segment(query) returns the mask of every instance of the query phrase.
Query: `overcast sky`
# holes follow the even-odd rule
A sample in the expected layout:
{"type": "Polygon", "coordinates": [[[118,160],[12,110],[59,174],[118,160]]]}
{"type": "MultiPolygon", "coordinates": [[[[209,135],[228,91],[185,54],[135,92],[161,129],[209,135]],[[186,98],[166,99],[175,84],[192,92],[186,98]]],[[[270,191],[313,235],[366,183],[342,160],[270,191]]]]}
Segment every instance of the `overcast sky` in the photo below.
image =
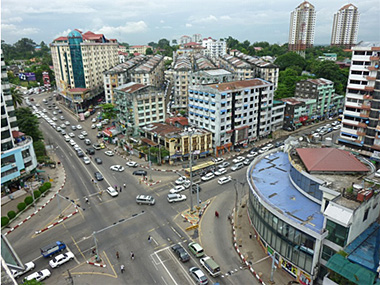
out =
{"type": "MultiPolygon", "coordinates": [[[[44,41],[48,44],[58,36],[65,36],[73,29],[102,33],[108,38],[115,38],[120,42],[126,42],[132,45],[143,44],[165,38],[169,40],[176,39],[183,35],[191,35],[198,33],[205,37],[211,36],[216,39],[232,36],[240,41],[248,40],[252,43],[258,41],[265,41],[282,44],[288,41],[290,14],[302,1],[284,0],[186,0],[113,0],[109,1],[99,0],[3,0],[1,4],[1,39],[8,43],[12,44],[23,37],[30,38],[37,43],[44,41]]],[[[373,41],[380,42],[380,0],[358,0],[352,3],[358,7],[360,14],[358,41],[373,41]]],[[[350,3],[342,0],[314,0],[309,2],[314,5],[317,12],[316,21],[315,44],[329,44],[334,13],[344,5],[350,3]]]]}

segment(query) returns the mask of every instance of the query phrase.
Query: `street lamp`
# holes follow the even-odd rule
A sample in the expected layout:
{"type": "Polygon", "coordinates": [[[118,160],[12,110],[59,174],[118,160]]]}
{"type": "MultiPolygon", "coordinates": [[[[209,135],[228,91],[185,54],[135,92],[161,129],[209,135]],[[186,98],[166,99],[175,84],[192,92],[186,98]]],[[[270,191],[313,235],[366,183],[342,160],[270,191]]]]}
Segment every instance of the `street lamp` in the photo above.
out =
{"type": "Polygon", "coordinates": [[[235,198],[235,221],[237,217],[238,205],[238,187],[237,187],[239,183],[243,188],[245,186],[245,182],[241,182],[234,178],[232,180],[234,181],[235,195],[236,193],[235,198]]]}
{"type": "MultiPolygon", "coordinates": [[[[196,131],[188,127],[187,131],[188,137],[189,135],[190,143],[189,145],[190,149],[189,148],[190,155],[189,157],[190,161],[189,165],[190,169],[190,188],[189,192],[191,205],[190,210],[192,213],[193,209],[193,201],[192,197],[193,183],[192,163],[192,136],[194,133],[196,131]]],[[[198,194],[198,187],[197,190],[197,197],[199,197],[198,194]]],[[[199,200],[198,198],[198,202],[199,204],[199,200]]]]}

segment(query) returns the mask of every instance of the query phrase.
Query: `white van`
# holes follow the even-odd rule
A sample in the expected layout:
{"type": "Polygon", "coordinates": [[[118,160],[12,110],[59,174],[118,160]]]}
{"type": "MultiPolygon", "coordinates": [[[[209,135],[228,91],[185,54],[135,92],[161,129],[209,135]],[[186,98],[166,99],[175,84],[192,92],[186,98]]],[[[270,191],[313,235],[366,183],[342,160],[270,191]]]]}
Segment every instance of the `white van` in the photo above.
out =
{"type": "Polygon", "coordinates": [[[231,169],[232,171],[236,171],[244,167],[244,163],[242,162],[238,162],[240,163],[237,163],[231,167],[231,169]]]}
{"type": "Polygon", "coordinates": [[[137,195],[136,199],[136,203],[139,204],[144,204],[153,205],[155,204],[155,200],[152,196],[148,195],[137,195]]]}
{"type": "Polygon", "coordinates": [[[220,267],[211,257],[206,256],[200,259],[200,261],[201,265],[214,277],[215,277],[221,274],[220,267]]]}

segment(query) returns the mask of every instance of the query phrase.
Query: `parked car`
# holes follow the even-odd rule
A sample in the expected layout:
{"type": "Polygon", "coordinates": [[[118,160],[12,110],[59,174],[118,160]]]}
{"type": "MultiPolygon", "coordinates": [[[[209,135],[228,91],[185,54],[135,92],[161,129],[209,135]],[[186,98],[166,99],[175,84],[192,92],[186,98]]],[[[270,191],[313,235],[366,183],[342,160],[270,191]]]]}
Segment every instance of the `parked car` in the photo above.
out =
{"type": "Polygon", "coordinates": [[[68,134],[71,138],[76,136],[75,135],[75,134],[71,132],[68,134]]]}
{"type": "Polygon", "coordinates": [[[228,162],[225,162],[221,163],[219,166],[218,164],[218,168],[225,168],[229,166],[231,164],[228,162]]]}
{"type": "Polygon", "coordinates": [[[95,177],[97,181],[100,181],[104,179],[101,173],[99,172],[95,172],[94,174],[94,178],[95,177]]]}
{"type": "Polygon", "coordinates": [[[95,150],[100,150],[101,149],[100,144],[96,143],[95,143],[92,145],[95,150]]]}
{"type": "Polygon", "coordinates": [[[114,171],[120,172],[124,171],[124,167],[120,165],[113,165],[109,168],[114,171]]]}
{"type": "Polygon", "coordinates": [[[76,129],[77,129],[75,125],[72,125],[71,128],[74,132],[76,129]]]}
{"type": "Polygon", "coordinates": [[[76,127],[78,130],[82,129],[82,126],[81,125],[77,125],[76,127]]]}
{"type": "Polygon", "coordinates": [[[180,185],[184,183],[187,179],[185,176],[182,176],[178,178],[175,182],[175,184],[180,185]]]}
{"type": "Polygon", "coordinates": [[[212,173],[208,173],[200,179],[203,181],[207,181],[215,177],[216,176],[212,173]]]}
{"type": "Polygon", "coordinates": [[[83,131],[80,133],[84,136],[87,136],[89,134],[85,131],[83,131]]]}
{"type": "Polygon", "coordinates": [[[110,196],[114,197],[118,196],[118,191],[116,191],[113,187],[109,186],[106,190],[106,191],[110,196]]]}
{"type": "Polygon", "coordinates": [[[98,157],[95,157],[94,159],[97,164],[102,164],[102,160],[98,157]]]}
{"type": "Polygon", "coordinates": [[[222,185],[231,181],[232,181],[232,180],[231,176],[225,176],[218,179],[218,184],[222,185]]]}
{"type": "Polygon", "coordinates": [[[213,173],[217,176],[219,176],[225,174],[227,171],[227,169],[225,168],[219,168],[218,170],[213,173]]]}
{"type": "Polygon", "coordinates": [[[133,161],[129,161],[125,163],[127,164],[126,165],[130,167],[136,168],[138,165],[139,164],[133,161]]]}
{"type": "Polygon", "coordinates": [[[17,278],[26,273],[30,271],[35,268],[35,264],[33,262],[29,262],[25,264],[24,265],[25,269],[24,271],[12,269],[10,269],[12,274],[14,278],[17,278]]]}
{"type": "Polygon", "coordinates": [[[190,242],[188,245],[189,250],[197,257],[202,257],[204,255],[204,251],[203,249],[198,243],[194,242],[190,242]]]}
{"type": "Polygon", "coordinates": [[[89,139],[85,139],[84,143],[87,145],[91,145],[91,140],[89,139]]]}
{"type": "Polygon", "coordinates": [[[184,191],[186,189],[185,186],[182,185],[178,185],[173,188],[169,190],[171,191],[168,191],[172,194],[178,193],[184,191]]]}
{"type": "Polygon", "coordinates": [[[84,155],[83,160],[85,164],[90,164],[91,161],[90,160],[86,155],[85,157],[84,155]]]}
{"type": "Polygon", "coordinates": [[[78,134],[78,137],[80,140],[84,140],[86,138],[84,136],[80,134],[79,136],[78,134]]]}
{"type": "Polygon", "coordinates": [[[247,158],[250,158],[251,159],[258,155],[258,153],[256,152],[251,151],[247,156],[247,158]]]}
{"type": "Polygon", "coordinates": [[[95,150],[92,148],[87,148],[86,151],[87,154],[91,155],[95,154],[95,150]]]}
{"type": "Polygon", "coordinates": [[[246,159],[243,161],[244,165],[248,165],[252,162],[248,159],[246,159]]]}
{"type": "Polygon", "coordinates": [[[177,194],[168,194],[167,199],[167,200],[169,203],[176,202],[184,201],[186,200],[186,196],[185,195],[177,194]]]}
{"type": "Polygon", "coordinates": [[[61,265],[73,259],[74,259],[74,254],[72,252],[68,251],[68,252],[61,254],[53,258],[53,259],[49,261],[49,265],[53,268],[59,267],[61,265]]]}
{"type": "Polygon", "coordinates": [[[148,175],[147,174],[147,171],[143,170],[137,170],[133,172],[133,175],[144,176],[148,175]]]}
{"type": "Polygon", "coordinates": [[[241,162],[245,160],[246,159],[242,156],[240,156],[236,157],[234,160],[233,158],[233,163],[236,163],[234,164],[241,162]]]}
{"type": "Polygon", "coordinates": [[[97,119],[96,118],[92,118],[91,122],[92,120],[92,124],[93,123],[97,122],[97,119]]]}
{"type": "Polygon", "coordinates": [[[179,244],[177,244],[171,247],[171,248],[178,257],[180,261],[185,262],[189,261],[190,259],[190,257],[186,250],[179,244]]]}
{"type": "Polygon", "coordinates": [[[108,156],[112,156],[115,154],[111,151],[105,151],[105,154],[108,156]]]}
{"type": "Polygon", "coordinates": [[[196,284],[201,284],[203,285],[208,284],[208,280],[206,276],[202,271],[202,270],[196,267],[192,267],[189,269],[189,273],[192,278],[198,283],[196,284]]]}
{"type": "Polygon", "coordinates": [[[224,158],[222,158],[216,157],[218,158],[213,158],[212,160],[215,164],[219,164],[223,162],[224,162],[224,158]]]}
{"type": "Polygon", "coordinates": [[[25,278],[26,281],[30,281],[35,279],[36,281],[40,282],[51,276],[51,272],[48,269],[44,269],[42,270],[31,274],[25,278]]]}

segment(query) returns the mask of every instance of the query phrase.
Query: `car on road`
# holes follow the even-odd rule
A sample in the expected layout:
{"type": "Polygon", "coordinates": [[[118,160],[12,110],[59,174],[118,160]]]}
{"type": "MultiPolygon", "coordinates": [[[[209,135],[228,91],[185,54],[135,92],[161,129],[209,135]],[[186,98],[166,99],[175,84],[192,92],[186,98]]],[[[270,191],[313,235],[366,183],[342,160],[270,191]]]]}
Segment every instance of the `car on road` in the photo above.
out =
{"type": "Polygon", "coordinates": [[[178,257],[180,261],[185,262],[189,261],[190,260],[190,256],[187,252],[180,244],[177,244],[171,247],[171,248],[178,257]]]}
{"type": "Polygon", "coordinates": [[[95,143],[92,145],[95,150],[100,150],[101,149],[100,144],[96,143],[95,143]]]}
{"type": "Polygon", "coordinates": [[[105,148],[105,144],[103,143],[101,143],[99,144],[101,149],[104,149],[105,148]]]}
{"type": "Polygon", "coordinates": [[[227,171],[227,169],[225,168],[220,168],[213,173],[217,176],[219,176],[225,174],[227,171]]]}
{"type": "Polygon", "coordinates": [[[110,196],[114,197],[118,196],[118,191],[116,191],[113,187],[109,186],[106,190],[106,191],[110,196]]]}
{"type": "Polygon", "coordinates": [[[97,122],[97,119],[96,118],[92,118],[91,122],[92,120],[92,124],[93,123],[97,122]]]}
{"type": "Polygon", "coordinates": [[[196,194],[198,190],[200,193],[201,189],[201,186],[200,188],[199,184],[193,184],[192,187],[192,194],[196,194]]]}
{"type": "Polygon", "coordinates": [[[81,125],[77,125],[76,127],[78,130],[82,129],[82,126],[81,125]]]}
{"type": "Polygon", "coordinates": [[[94,174],[94,178],[95,177],[97,181],[100,181],[104,179],[101,173],[99,172],[95,172],[94,174]]]}
{"type": "Polygon", "coordinates": [[[133,172],[133,175],[144,176],[148,175],[147,174],[147,171],[143,170],[137,170],[133,172]]]}
{"type": "Polygon", "coordinates": [[[73,138],[74,136],[75,138],[75,134],[71,132],[68,134],[68,135],[73,138]]]}
{"type": "Polygon", "coordinates": [[[78,137],[80,140],[84,140],[85,138],[83,135],[79,134],[78,137]]]}
{"type": "Polygon", "coordinates": [[[249,165],[251,163],[250,159],[246,159],[243,161],[244,165],[249,165]]]}
{"type": "Polygon", "coordinates": [[[200,269],[196,267],[192,267],[189,269],[189,273],[192,278],[199,284],[203,285],[208,284],[208,280],[206,276],[201,269],[200,269]]]}
{"type": "Polygon", "coordinates": [[[130,167],[136,168],[138,165],[139,164],[133,161],[129,161],[125,163],[127,164],[126,165],[130,167]]]}
{"type": "Polygon", "coordinates": [[[69,121],[65,121],[65,125],[68,126],[70,125],[70,122],[69,121]]]}
{"type": "Polygon", "coordinates": [[[380,177],[380,169],[376,171],[374,176],[378,178],[380,177]]]}
{"type": "Polygon", "coordinates": [[[91,145],[91,140],[89,139],[85,139],[84,143],[87,145],[91,145]]]}
{"type": "Polygon", "coordinates": [[[180,185],[184,183],[187,179],[185,176],[183,176],[179,177],[179,178],[175,180],[175,184],[180,185]]]}
{"type": "Polygon", "coordinates": [[[246,159],[242,156],[240,156],[236,157],[234,160],[233,158],[233,163],[236,163],[234,164],[241,162],[245,160],[246,159]]]}
{"type": "Polygon", "coordinates": [[[91,126],[91,129],[95,129],[96,127],[95,123],[94,125],[93,123],[91,126]]]}
{"type": "Polygon", "coordinates": [[[74,259],[74,254],[72,252],[68,251],[68,252],[61,254],[53,258],[53,259],[49,261],[49,265],[53,268],[59,267],[61,265],[73,259],[74,259]]]}
{"type": "Polygon", "coordinates": [[[65,120],[64,116],[60,116],[60,120],[65,120]]]}
{"type": "Polygon", "coordinates": [[[64,130],[62,130],[61,133],[62,135],[66,135],[66,131],[64,130]]]}
{"type": "Polygon", "coordinates": [[[65,130],[66,126],[65,124],[61,124],[60,126],[63,130],[64,128],[65,130]]]}
{"type": "Polygon", "coordinates": [[[72,131],[75,131],[77,129],[75,125],[72,125],[71,127],[72,131]]]}
{"type": "Polygon", "coordinates": [[[95,150],[92,148],[87,148],[86,151],[87,154],[91,155],[95,154],[95,150]]]}
{"type": "Polygon", "coordinates": [[[187,197],[185,195],[177,194],[168,194],[167,199],[167,200],[169,203],[176,202],[185,201],[187,197]]]}
{"type": "Polygon", "coordinates": [[[90,164],[91,161],[90,160],[86,155],[85,157],[84,155],[83,160],[85,164],[90,164]]]}
{"type": "Polygon", "coordinates": [[[186,189],[185,186],[181,185],[178,185],[168,191],[172,194],[174,194],[184,191],[186,189]]]}
{"type": "Polygon", "coordinates": [[[215,164],[219,164],[223,162],[224,162],[224,158],[222,158],[216,157],[218,158],[213,158],[212,160],[215,164]]]}
{"type": "Polygon", "coordinates": [[[232,181],[232,180],[231,176],[225,176],[218,179],[218,184],[222,185],[231,181],[232,181]]]}
{"type": "Polygon", "coordinates": [[[225,168],[229,166],[231,164],[228,162],[224,162],[220,164],[219,163],[218,168],[225,168]]]}
{"type": "Polygon", "coordinates": [[[253,152],[251,151],[247,156],[247,158],[251,159],[258,155],[258,153],[257,152],[253,152]]]}
{"type": "Polygon", "coordinates": [[[71,146],[74,146],[76,144],[74,140],[72,139],[71,138],[69,142],[71,146]]]}
{"type": "Polygon", "coordinates": [[[26,281],[30,281],[35,279],[35,280],[39,282],[46,279],[47,278],[51,276],[51,272],[47,269],[43,269],[43,270],[36,272],[33,273],[29,275],[25,278],[26,281]]]}
{"type": "Polygon", "coordinates": [[[66,142],[70,142],[71,138],[69,136],[65,135],[64,138],[66,142]]]}
{"type": "Polygon", "coordinates": [[[154,197],[153,197],[149,195],[137,195],[136,198],[136,203],[141,205],[142,204],[154,205],[155,204],[155,200],[154,197]]]}
{"type": "Polygon", "coordinates": [[[77,156],[80,157],[84,157],[84,154],[82,150],[80,150],[80,148],[76,150],[77,152],[77,156]]]}
{"type": "Polygon", "coordinates": [[[83,131],[80,133],[84,136],[87,136],[89,134],[85,131],[83,131]]]}
{"type": "Polygon", "coordinates": [[[342,127],[339,125],[337,125],[333,127],[333,130],[338,130],[342,127]]]}
{"type": "Polygon", "coordinates": [[[112,156],[115,154],[111,151],[105,151],[105,154],[108,156],[112,156]]]}
{"type": "Polygon", "coordinates": [[[17,278],[26,273],[30,271],[35,268],[35,264],[33,262],[29,262],[24,265],[25,269],[24,271],[12,269],[10,269],[12,274],[14,278],[17,278]]]}
{"type": "Polygon", "coordinates": [[[52,118],[53,121],[57,121],[58,119],[55,117],[52,118]]]}
{"type": "Polygon", "coordinates": [[[215,177],[216,176],[212,173],[208,173],[200,179],[203,181],[207,181],[215,177]]]}
{"type": "Polygon", "coordinates": [[[103,134],[102,133],[98,133],[97,136],[97,138],[99,138],[103,137],[103,134]]]}
{"type": "Polygon", "coordinates": [[[197,257],[202,257],[204,255],[204,251],[203,249],[198,243],[194,242],[190,242],[188,245],[189,250],[197,257]]]}
{"type": "Polygon", "coordinates": [[[124,167],[120,165],[113,165],[109,168],[114,171],[120,172],[124,171],[124,167]]]}
{"type": "Polygon", "coordinates": [[[102,164],[102,160],[98,157],[95,157],[94,159],[97,164],[102,164]]]}

